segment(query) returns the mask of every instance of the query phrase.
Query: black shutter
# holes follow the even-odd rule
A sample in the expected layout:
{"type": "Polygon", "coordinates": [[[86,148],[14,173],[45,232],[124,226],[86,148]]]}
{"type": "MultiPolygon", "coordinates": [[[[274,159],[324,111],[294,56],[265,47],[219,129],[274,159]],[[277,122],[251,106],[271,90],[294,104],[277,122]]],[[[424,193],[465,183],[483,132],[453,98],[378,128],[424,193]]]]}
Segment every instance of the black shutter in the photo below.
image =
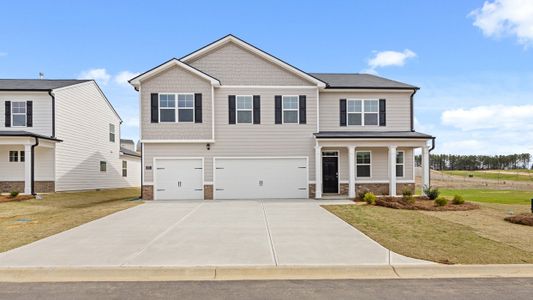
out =
{"type": "Polygon", "coordinates": [[[299,123],[302,124],[306,124],[306,96],[304,95],[300,95],[299,98],[299,123]]]}
{"type": "Polygon", "coordinates": [[[236,122],[236,99],[235,95],[229,95],[228,98],[228,108],[229,120],[229,124],[235,124],[236,122]]]}
{"type": "Polygon", "coordinates": [[[32,127],[33,125],[33,102],[31,101],[27,101],[26,104],[26,126],[28,127],[32,127]]]}
{"type": "Polygon", "coordinates": [[[380,99],[379,102],[379,126],[386,126],[386,100],[384,99],[380,99]]]}
{"type": "Polygon", "coordinates": [[[340,126],[347,126],[347,106],[346,99],[340,99],[340,126]]]}
{"type": "Polygon", "coordinates": [[[196,93],[195,95],[194,93],[195,107],[194,114],[195,112],[195,123],[202,123],[202,94],[200,93],[196,93]]]}
{"type": "Polygon", "coordinates": [[[151,96],[151,123],[157,123],[159,122],[158,118],[159,102],[159,98],[157,93],[152,93],[151,96]]]}
{"type": "Polygon", "coordinates": [[[260,117],[261,119],[260,104],[260,96],[258,95],[254,95],[253,98],[253,124],[260,124],[261,122],[260,117]]]}
{"type": "Polygon", "coordinates": [[[11,101],[5,101],[5,127],[11,127],[11,101]]]}
{"type": "Polygon", "coordinates": [[[280,95],[276,95],[275,98],[275,124],[282,124],[282,96],[280,95]]]}

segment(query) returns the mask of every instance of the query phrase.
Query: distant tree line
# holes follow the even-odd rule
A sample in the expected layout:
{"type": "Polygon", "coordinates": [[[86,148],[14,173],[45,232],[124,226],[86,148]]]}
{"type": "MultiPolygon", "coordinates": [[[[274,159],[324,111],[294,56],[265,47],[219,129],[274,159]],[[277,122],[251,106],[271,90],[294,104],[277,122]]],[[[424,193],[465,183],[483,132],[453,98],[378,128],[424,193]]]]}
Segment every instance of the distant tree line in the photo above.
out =
{"type": "MultiPolygon", "coordinates": [[[[529,169],[531,161],[531,156],[528,152],[522,154],[500,155],[489,156],[487,155],[462,155],[440,154],[430,154],[430,165],[432,169],[439,170],[488,170],[511,169],[529,169]]],[[[415,160],[417,166],[421,166],[421,155],[416,155],[415,160]]]]}

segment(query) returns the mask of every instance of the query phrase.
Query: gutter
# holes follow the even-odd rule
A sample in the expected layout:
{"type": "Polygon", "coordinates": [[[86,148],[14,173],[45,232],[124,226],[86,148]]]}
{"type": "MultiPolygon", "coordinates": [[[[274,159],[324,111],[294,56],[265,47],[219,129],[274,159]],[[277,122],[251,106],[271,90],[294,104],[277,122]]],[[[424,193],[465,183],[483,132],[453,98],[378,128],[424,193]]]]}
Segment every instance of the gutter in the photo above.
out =
{"type": "Polygon", "coordinates": [[[410,123],[411,131],[413,132],[415,131],[414,126],[414,95],[416,94],[417,90],[418,89],[413,89],[413,92],[410,97],[410,123]]]}
{"type": "Polygon", "coordinates": [[[35,144],[31,146],[31,193],[34,197],[36,195],[35,190],[35,154],[34,156],[35,151],[35,147],[39,145],[39,138],[37,137],[35,137],[35,144]]]}

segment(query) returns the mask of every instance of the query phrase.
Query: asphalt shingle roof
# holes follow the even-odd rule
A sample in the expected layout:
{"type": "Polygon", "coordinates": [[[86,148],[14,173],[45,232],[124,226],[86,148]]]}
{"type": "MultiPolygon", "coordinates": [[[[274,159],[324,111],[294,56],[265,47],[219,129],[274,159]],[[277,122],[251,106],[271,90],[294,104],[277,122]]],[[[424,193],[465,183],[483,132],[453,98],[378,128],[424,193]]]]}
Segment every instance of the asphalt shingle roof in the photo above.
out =
{"type": "Polygon", "coordinates": [[[327,83],[329,88],[368,88],[375,89],[373,88],[396,89],[418,89],[418,87],[370,74],[348,73],[309,73],[310,75],[319,79],[327,83]]]}
{"type": "Polygon", "coordinates": [[[68,86],[85,82],[92,80],[76,80],[72,79],[64,80],[37,79],[36,79],[0,79],[0,90],[27,90],[44,91],[51,90],[68,86]]]}

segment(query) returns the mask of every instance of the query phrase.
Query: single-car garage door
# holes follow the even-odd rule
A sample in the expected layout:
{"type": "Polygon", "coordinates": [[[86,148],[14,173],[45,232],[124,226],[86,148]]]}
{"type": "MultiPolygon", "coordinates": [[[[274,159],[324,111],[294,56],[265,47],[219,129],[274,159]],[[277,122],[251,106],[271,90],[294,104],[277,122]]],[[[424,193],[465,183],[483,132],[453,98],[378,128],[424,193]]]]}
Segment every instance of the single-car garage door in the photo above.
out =
{"type": "Polygon", "coordinates": [[[215,174],[214,178],[215,192],[214,199],[258,199],[281,198],[308,198],[307,178],[308,174],[307,163],[307,158],[273,158],[215,158],[215,174]]]}
{"type": "Polygon", "coordinates": [[[203,161],[201,158],[195,159],[162,159],[160,158],[155,160],[155,172],[154,176],[155,180],[154,184],[155,188],[154,200],[193,199],[203,199],[203,161]]]}

